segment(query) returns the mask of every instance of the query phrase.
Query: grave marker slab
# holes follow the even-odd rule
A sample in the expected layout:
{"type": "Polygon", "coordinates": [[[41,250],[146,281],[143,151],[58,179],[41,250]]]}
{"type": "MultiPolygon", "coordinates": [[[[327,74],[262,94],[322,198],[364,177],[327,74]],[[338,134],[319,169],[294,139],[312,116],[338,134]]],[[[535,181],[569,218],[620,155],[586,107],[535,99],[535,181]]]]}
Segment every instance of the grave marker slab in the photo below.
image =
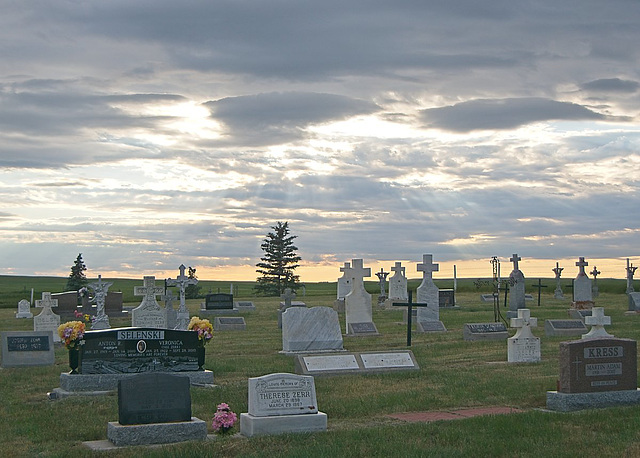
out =
{"type": "Polygon", "coordinates": [[[582,334],[588,332],[584,322],[578,319],[574,319],[572,320],[545,320],[545,335],[553,337],[558,336],[582,336],[582,334]]]}
{"type": "Polygon", "coordinates": [[[295,372],[306,375],[337,375],[349,373],[363,373],[361,374],[411,370],[419,370],[418,364],[413,354],[410,350],[379,352],[368,352],[344,354],[316,355],[295,355],[295,372]]]}
{"type": "Polygon", "coordinates": [[[379,336],[378,330],[373,322],[364,322],[362,323],[349,323],[347,335],[352,336],[379,336]]]}
{"type": "Polygon", "coordinates": [[[214,330],[218,331],[237,330],[242,331],[246,330],[246,323],[244,317],[216,317],[213,324],[214,330]]]}
{"type": "Polygon", "coordinates": [[[0,332],[1,348],[1,360],[0,367],[42,366],[47,365],[53,365],[55,360],[53,341],[53,335],[51,331],[4,331],[0,332]]]}
{"type": "Polygon", "coordinates": [[[628,294],[629,310],[629,311],[636,312],[640,312],[640,292],[632,292],[628,294]]]}
{"type": "Polygon", "coordinates": [[[466,323],[463,328],[463,339],[466,341],[489,340],[506,340],[509,336],[507,329],[503,323],[466,323]]]}

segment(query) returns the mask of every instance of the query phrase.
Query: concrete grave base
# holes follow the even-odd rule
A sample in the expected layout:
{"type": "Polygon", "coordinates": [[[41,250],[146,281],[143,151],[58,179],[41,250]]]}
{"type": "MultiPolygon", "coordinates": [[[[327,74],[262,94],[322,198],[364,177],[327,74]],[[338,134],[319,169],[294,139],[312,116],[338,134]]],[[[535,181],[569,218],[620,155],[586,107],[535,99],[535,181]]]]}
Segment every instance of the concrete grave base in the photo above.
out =
{"type": "Polygon", "coordinates": [[[171,443],[188,441],[193,440],[203,440],[207,438],[207,423],[195,417],[191,417],[191,421],[185,422],[160,423],[133,425],[121,425],[117,422],[108,422],[107,434],[108,440],[117,446],[142,445],[171,443]]]}
{"type": "Polygon", "coordinates": [[[250,437],[260,435],[271,435],[287,433],[296,433],[309,432],[326,431],[327,427],[327,415],[321,411],[314,414],[287,415],[264,417],[253,416],[248,413],[241,413],[240,418],[240,433],[246,437],[250,437]]]}
{"type": "MultiPolygon", "coordinates": [[[[116,391],[119,380],[139,375],[135,373],[101,374],[76,374],[62,373],[60,376],[60,388],[53,389],[49,394],[49,399],[53,400],[75,395],[106,395],[116,391]]],[[[210,370],[200,371],[170,372],[173,375],[181,375],[189,377],[191,386],[212,387],[214,386],[213,374],[210,370]]]]}
{"type": "Polygon", "coordinates": [[[640,405],[640,389],[635,390],[630,390],[599,392],[581,393],[563,393],[555,391],[547,391],[547,409],[555,411],[565,412],[599,408],[633,405],[640,405]]]}

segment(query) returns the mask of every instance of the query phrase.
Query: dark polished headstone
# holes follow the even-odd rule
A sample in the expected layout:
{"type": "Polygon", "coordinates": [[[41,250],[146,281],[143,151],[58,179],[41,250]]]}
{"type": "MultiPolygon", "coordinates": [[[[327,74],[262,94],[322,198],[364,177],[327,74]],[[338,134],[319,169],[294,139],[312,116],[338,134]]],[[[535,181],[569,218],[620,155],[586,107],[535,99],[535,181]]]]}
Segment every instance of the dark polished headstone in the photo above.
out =
{"type": "Polygon", "coordinates": [[[233,294],[216,293],[218,294],[210,294],[206,295],[205,300],[205,306],[206,310],[232,310],[234,307],[233,294]]]}
{"type": "Polygon", "coordinates": [[[118,401],[119,423],[125,425],[178,422],[191,421],[191,407],[190,382],[188,377],[170,374],[156,373],[149,373],[135,376],[118,382],[118,401]]]}
{"type": "Polygon", "coordinates": [[[85,332],[84,344],[80,346],[80,374],[103,374],[126,373],[198,371],[198,359],[197,355],[199,344],[197,333],[193,331],[147,328],[119,328],[114,329],[85,332]]]}
{"type": "Polygon", "coordinates": [[[453,289],[439,289],[439,307],[455,307],[455,293],[453,289]]]}

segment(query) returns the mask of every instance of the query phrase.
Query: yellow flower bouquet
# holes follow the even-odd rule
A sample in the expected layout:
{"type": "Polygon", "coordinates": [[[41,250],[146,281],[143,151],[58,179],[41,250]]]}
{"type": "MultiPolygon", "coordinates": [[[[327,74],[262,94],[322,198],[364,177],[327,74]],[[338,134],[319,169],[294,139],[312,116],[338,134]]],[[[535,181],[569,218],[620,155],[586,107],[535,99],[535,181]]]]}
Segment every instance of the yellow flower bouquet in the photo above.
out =
{"type": "Polygon", "coordinates": [[[213,336],[213,327],[208,319],[201,319],[196,316],[192,317],[188,326],[188,330],[192,330],[197,332],[199,341],[203,347],[207,343],[213,336]]]}
{"type": "Polygon", "coordinates": [[[64,342],[67,349],[75,348],[83,338],[86,329],[84,323],[80,321],[70,321],[62,324],[58,327],[58,333],[63,342],[64,342]]]}

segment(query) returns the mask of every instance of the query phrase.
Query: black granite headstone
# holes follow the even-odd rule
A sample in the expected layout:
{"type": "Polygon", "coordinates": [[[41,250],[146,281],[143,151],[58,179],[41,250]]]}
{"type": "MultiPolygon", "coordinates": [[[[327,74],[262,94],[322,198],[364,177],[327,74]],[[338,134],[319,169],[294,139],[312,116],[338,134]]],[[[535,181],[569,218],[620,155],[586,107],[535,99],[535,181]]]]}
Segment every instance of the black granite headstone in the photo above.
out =
{"type": "Polygon", "coordinates": [[[139,375],[118,381],[118,401],[119,423],[125,425],[160,423],[191,421],[191,408],[190,381],[188,377],[178,375],[158,373],[150,373],[139,375]]]}
{"type": "Polygon", "coordinates": [[[91,374],[198,371],[198,358],[197,354],[199,343],[197,333],[193,331],[147,328],[120,328],[114,329],[85,332],[84,342],[80,347],[80,374],[91,374]]]}
{"type": "Polygon", "coordinates": [[[229,310],[233,309],[234,302],[233,301],[233,294],[216,293],[218,294],[210,294],[206,295],[205,300],[205,306],[206,310],[229,310]]]}
{"type": "Polygon", "coordinates": [[[439,307],[455,307],[455,293],[453,289],[439,289],[439,307]]]}

